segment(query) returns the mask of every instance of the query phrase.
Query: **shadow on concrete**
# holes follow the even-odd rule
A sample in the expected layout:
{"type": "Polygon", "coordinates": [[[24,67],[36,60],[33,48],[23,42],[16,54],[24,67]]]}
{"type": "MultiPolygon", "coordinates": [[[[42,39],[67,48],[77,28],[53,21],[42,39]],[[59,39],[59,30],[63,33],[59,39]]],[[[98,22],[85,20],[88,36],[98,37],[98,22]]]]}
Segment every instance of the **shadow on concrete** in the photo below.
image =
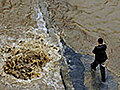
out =
{"type": "Polygon", "coordinates": [[[100,72],[99,67],[98,67],[96,72],[92,72],[90,67],[91,61],[92,63],[94,59],[95,58],[89,55],[83,55],[75,52],[73,49],[66,45],[66,44],[62,38],[61,37],[61,42],[63,46],[64,52],[63,50],[63,54],[66,59],[67,65],[68,63],[69,74],[72,80],[72,83],[75,90],[118,90],[117,86],[118,88],[118,86],[117,82],[113,79],[113,77],[110,72],[106,69],[106,81],[105,83],[101,82],[100,77],[101,79],[100,74],[100,72]]]}

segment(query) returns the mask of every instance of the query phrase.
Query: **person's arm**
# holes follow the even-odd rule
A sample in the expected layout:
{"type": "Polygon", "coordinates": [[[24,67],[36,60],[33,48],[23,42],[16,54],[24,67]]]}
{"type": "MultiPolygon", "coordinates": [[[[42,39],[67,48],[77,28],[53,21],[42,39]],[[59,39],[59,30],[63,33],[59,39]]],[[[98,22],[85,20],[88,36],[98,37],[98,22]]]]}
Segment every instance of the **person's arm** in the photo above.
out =
{"type": "Polygon", "coordinates": [[[104,50],[106,50],[107,49],[107,45],[105,43],[104,45],[104,50]]]}
{"type": "Polygon", "coordinates": [[[97,50],[96,49],[98,48],[95,47],[92,52],[92,53],[96,54],[97,50]]]}

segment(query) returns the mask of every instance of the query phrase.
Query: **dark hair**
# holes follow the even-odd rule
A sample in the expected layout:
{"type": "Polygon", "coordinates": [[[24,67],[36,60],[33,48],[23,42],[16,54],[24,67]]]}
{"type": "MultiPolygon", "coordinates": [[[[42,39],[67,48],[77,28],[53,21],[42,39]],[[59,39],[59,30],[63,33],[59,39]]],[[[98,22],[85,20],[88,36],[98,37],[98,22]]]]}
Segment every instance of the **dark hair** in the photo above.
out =
{"type": "Polygon", "coordinates": [[[99,38],[98,41],[101,45],[103,43],[103,39],[101,38],[99,38]]]}

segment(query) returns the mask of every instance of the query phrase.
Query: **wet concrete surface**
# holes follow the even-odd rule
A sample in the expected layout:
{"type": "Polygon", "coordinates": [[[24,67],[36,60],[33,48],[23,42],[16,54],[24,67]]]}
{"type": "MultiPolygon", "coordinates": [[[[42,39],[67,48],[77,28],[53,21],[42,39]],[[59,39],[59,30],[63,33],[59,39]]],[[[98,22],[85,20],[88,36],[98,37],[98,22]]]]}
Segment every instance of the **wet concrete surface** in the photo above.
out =
{"type": "Polygon", "coordinates": [[[61,38],[61,41],[63,45],[64,50],[63,55],[65,56],[68,66],[69,73],[72,80],[73,86],[75,90],[85,90],[84,81],[84,70],[85,70],[83,65],[81,61],[80,62],[80,58],[83,56],[81,54],[77,54],[73,49],[66,45],[66,44],[61,38]]]}
{"type": "Polygon", "coordinates": [[[101,80],[100,70],[99,66],[98,66],[96,71],[94,71],[96,72],[92,71],[91,72],[90,63],[94,61],[94,60],[93,56],[87,55],[83,55],[81,58],[81,60],[85,68],[85,69],[84,73],[85,77],[84,83],[87,88],[87,90],[118,90],[118,82],[114,80],[114,78],[111,72],[107,70],[107,67],[106,70],[106,82],[103,83],[101,80]]]}
{"type": "Polygon", "coordinates": [[[106,69],[106,82],[102,82],[101,80],[100,71],[99,65],[97,68],[96,72],[92,71],[91,70],[90,66],[91,62],[95,61],[94,60],[94,57],[90,55],[85,55],[77,53],[71,48],[68,46],[67,46],[65,42],[61,39],[61,41],[63,45],[64,51],[63,55],[65,56],[67,63],[68,64],[69,74],[72,80],[73,86],[75,90],[118,90],[118,82],[114,80],[113,74],[111,74],[111,72],[106,69]]]}

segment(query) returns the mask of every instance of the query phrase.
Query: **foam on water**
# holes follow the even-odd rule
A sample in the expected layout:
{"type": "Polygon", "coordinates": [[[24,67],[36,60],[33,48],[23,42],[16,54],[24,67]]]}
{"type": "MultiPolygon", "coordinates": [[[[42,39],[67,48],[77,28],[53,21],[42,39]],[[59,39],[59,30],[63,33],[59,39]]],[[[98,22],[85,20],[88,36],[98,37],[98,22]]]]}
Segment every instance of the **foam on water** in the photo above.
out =
{"type": "Polygon", "coordinates": [[[43,18],[43,16],[38,5],[35,7],[35,10],[37,14],[37,18],[36,19],[38,27],[38,28],[35,29],[37,30],[44,30],[46,34],[47,32],[46,24],[43,18]]]}
{"type": "MultiPolygon", "coordinates": [[[[31,82],[34,84],[34,82],[32,82],[33,81],[37,80],[41,80],[43,83],[44,85],[44,83],[50,87],[54,87],[55,89],[60,88],[65,88],[61,86],[63,85],[58,83],[61,82],[61,78],[59,74],[59,68],[56,62],[61,58],[61,54],[60,56],[58,52],[59,51],[59,47],[56,47],[57,46],[52,42],[51,41],[51,37],[49,37],[48,33],[47,35],[46,21],[45,23],[41,10],[40,12],[40,8],[39,5],[36,5],[34,9],[37,15],[36,19],[37,23],[38,28],[37,26],[37,28],[31,27],[30,26],[30,31],[28,26],[28,32],[25,32],[25,34],[30,32],[31,34],[32,32],[31,37],[32,37],[33,34],[35,36],[34,38],[25,37],[26,38],[22,38],[20,39],[19,37],[19,40],[15,40],[19,42],[12,43],[12,46],[19,48],[21,47],[17,44],[21,41],[29,42],[32,39],[33,41],[37,39],[35,38],[36,37],[39,36],[41,35],[41,37],[45,35],[44,34],[46,35],[44,43],[46,43],[46,45],[50,45],[50,43],[52,47],[53,46],[55,45],[55,47],[58,49],[54,49],[54,47],[53,48],[51,47],[49,48],[50,57],[52,58],[52,61],[47,63],[43,68],[43,73],[42,71],[40,77],[34,78],[30,80],[29,78],[28,80],[16,79],[14,76],[10,75],[5,75],[7,74],[3,72],[2,76],[4,76],[3,81],[2,80],[3,84],[5,82],[7,83],[4,85],[9,85],[11,87],[14,85],[15,85],[16,88],[17,86],[20,87],[19,84],[23,85],[21,84],[31,83],[31,82]],[[14,81],[15,84],[12,83],[11,81],[14,81]],[[41,31],[43,32],[41,33],[40,33],[38,32],[41,31]],[[54,73],[55,71],[55,75],[54,73]],[[49,83],[48,81],[49,79],[49,83]],[[10,80],[7,80],[8,79],[10,80]]],[[[7,61],[6,58],[4,58],[3,61],[7,61]]],[[[7,38],[11,40],[13,39],[11,38],[7,38]]],[[[36,83],[35,86],[38,86],[36,83]]],[[[41,84],[40,81],[39,83],[41,84]]],[[[5,57],[5,53],[4,56],[5,57]]]]}

